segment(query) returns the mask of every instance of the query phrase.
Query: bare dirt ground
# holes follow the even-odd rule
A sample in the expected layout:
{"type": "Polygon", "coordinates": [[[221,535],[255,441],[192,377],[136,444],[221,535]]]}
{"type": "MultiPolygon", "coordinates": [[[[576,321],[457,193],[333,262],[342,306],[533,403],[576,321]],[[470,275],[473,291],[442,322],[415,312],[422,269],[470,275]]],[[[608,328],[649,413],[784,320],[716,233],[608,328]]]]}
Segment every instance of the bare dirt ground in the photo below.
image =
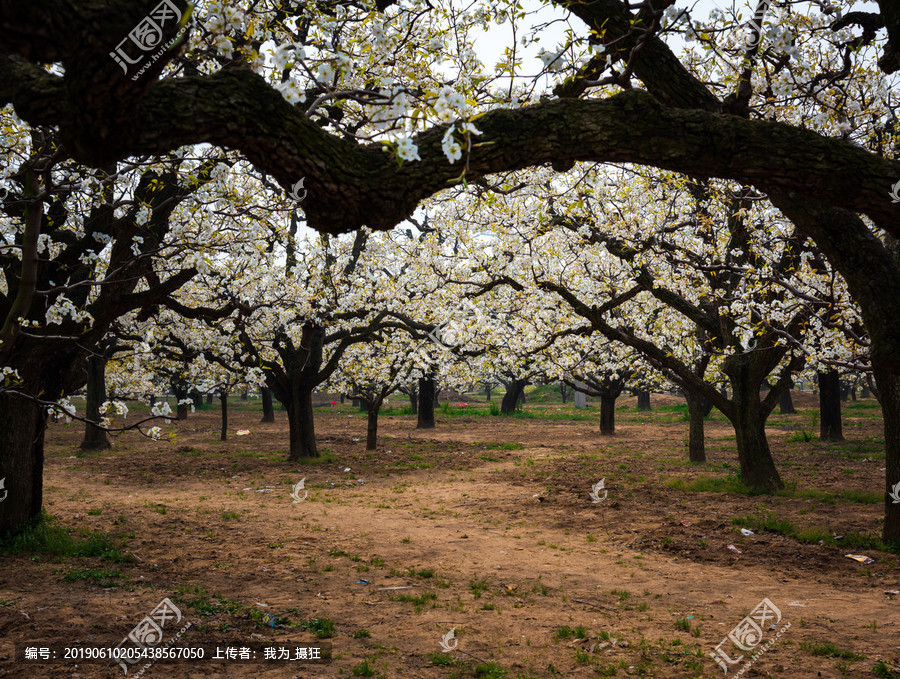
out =
{"type": "Polygon", "coordinates": [[[345,406],[317,413],[318,443],[327,461],[308,465],[286,461],[286,421],[260,425],[257,403],[241,403],[232,411],[229,441],[219,442],[217,411],[200,411],[168,428],[177,434],[172,442],[152,443],[132,433],[117,438],[110,452],[79,454],[80,425],[50,425],[45,472],[45,509],[70,530],[95,530],[121,539],[131,563],[25,554],[0,556],[0,676],[55,677],[120,677],[122,668],[81,662],[24,668],[13,659],[13,644],[36,640],[76,644],[122,638],[166,596],[192,625],[181,642],[310,641],[333,620],[330,664],[156,663],[144,677],[589,677],[604,676],[715,677],[723,674],[708,654],[766,597],[781,611],[777,630],[762,629],[770,647],[743,676],[790,677],[872,677],[877,662],[900,667],[900,597],[885,592],[900,589],[900,557],[830,538],[881,533],[884,458],[880,414],[872,400],[845,409],[845,444],[795,440],[814,428],[813,396],[799,394],[799,415],[773,415],[767,432],[789,494],[768,496],[685,490],[686,481],[723,478],[738,468],[732,430],[720,415],[707,422],[707,464],[687,463],[683,413],[664,407],[684,401],[654,394],[652,413],[635,412],[633,399],[620,399],[616,436],[599,437],[596,420],[564,419],[579,411],[527,405],[540,420],[467,415],[461,406],[439,414],[436,430],[416,430],[414,416],[382,416],[379,450],[365,452],[365,419],[345,406]],[[744,537],[732,520],[787,520],[805,541],[771,530],[744,537]],[[593,504],[588,491],[603,477],[609,495],[593,504]],[[294,503],[289,492],[304,477],[307,499],[294,503]],[[868,554],[875,562],[866,566],[843,556],[851,552],[868,554]],[[265,612],[277,616],[275,629],[261,623],[265,612]]]}

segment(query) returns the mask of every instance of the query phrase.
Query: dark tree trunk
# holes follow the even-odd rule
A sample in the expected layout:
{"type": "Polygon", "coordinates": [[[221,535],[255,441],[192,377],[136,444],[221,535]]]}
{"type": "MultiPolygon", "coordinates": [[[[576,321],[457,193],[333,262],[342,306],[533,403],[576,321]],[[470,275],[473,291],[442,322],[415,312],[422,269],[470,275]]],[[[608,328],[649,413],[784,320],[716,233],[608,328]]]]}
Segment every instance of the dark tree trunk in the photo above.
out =
{"type": "Polygon", "coordinates": [[[40,405],[21,397],[0,393],[0,473],[0,479],[4,479],[4,488],[0,492],[0,498],[5,498],[0,507],[0,538],[10,533],[18,533],[39,517],[42,505],[42,479],[44,455],[44,432],[46,425],[46,411],[40,405]]]}
{"type": "Polygon", "coordinates": [[[344,404],[345,400],[345,396],[346,395],[342,394],[340,396],[340,403],[343,404],[344,404]]]}
{"type": "Polygon", "coordinates": [[[885,518],[882,537],[884,542],[900,546],[900,504],[892,499],[892,494],[900,496],[900,374],[878,366],[877,356],[873,356],[873,366],[883,414],[886,470],[885,481],[885,518]]]}
{"type": "Polygon", "coordinates": [[[749,359],[745,356],[734,356],[735,365],[729,367],[729,378],[733,394],[733,417],[731,421],[735,431],[737,448],[743,482],[752,489],[769,491],[783,488],[783,484],[776,468],[767,439],[765,428],[766,415],[760,401],[760,390],[761,382],[750,378],[749,359]]]}
{"type": "Polygon", "coordinates": [[[198,410],[202,408],[204,402],[203,395],[198,391],[192,391],[191,396],[193,402],[194,408],[198,410]]]}
{"type": "Polygon", "coordinates": [[[838,373],[835,369],[826,373],[818,372],[820,409],[820,440],[843,440],[841,416],[840,382],[838,373]]]}
{"type": "Polygon", "coordinates": [[[601,394],[600,399],[600,431],[601,435],[613,435],[615,432],[615,405],[616,397],[608,394],[601,394]]]}
{"type": "Polygon", "coordinates": [[[486,393],[486,401],[491,401],[491,397],[492,389],[490,385],[486,385],[485,389],[486,393]]]}
{"type": "Polygon", "coordinates": [[[521,379],[516,379],[506,383],[506,391],[501,402],[501,413],[505,415],[512,414],[516,409],[518,403],[524,392],[527,380],[521,379]]]}
{"type": "Polygon", "coordinates": [[[688,445],[689,461],[697,463],[706,462],[704,420],[711,408],[711,404],[703,397],[687,390],[686,397],[689,413],[689,440],[688,445]]]}
{"type": "Polygon", "coordinates": [[[228,416],[228,393],[224,391],[220,393],[221,413],[221,424],[220,441],[227,441],[228,416]]]}
{"type": "Polygon", "coordinates": [[[378,420],[381,403],[378,400],[370,405],[368,410],[367,421],[366,451],[376,450],[377,445],[378,420]]]}
{"type": "Polygon", "coordinates": [[[871,397],[870,389],[866,383],[862,384],[860,398],[867,399],[871,397]]]}
{"type": "Polygon", "coordinates": [[[101,418],[100,409],[106,398],[105,369],[107,360],[104,356],[93,354],[84,362],[87,375],[86,392],[86,419],[90,421],[85,423],[84,437],[80,445],[80,449],[86,451],[95,451],[109,449],[111,445],[106,431],[91,422],[99,422],[101,418]]]}
{"type": "Polygon", "coordinates": [[[418,414],[418,394],[416,390],[411,389],[408,393],[412,414],[418,414]]]}
{"type": "Polygon", "coordinates": [[[435,383],[433,379],[420,378],[418,382],[418,410],[417,429],[422,429],[435,428],[435,416],[434,412],[435,400],[435,383]]]}
{"type": "Polygon", "coordinates": [[[179,382],[177,381],[172,383],[172,391],[175,396],[177,402],[176,411],[176,420],[186,420],[188,416],[188,404],[185,402],[188,397],[187,389],[179,382]]]}
{"type": "Polygon", "coordinates": [[[354,399],[351,399],[351,404],[353,408],[358,408],[356,409],[362,410],[361,399],[356,398],[352,398],[354,399]]]}
{"type": "Polygon", "coordinates": [[[261,422],[266,423],[270,423],[275,421],[275,414],[273,404],[273,398],[272,391],[266,387],[262,387],[260,390],[262,404],[263,414],[261,422]]]}
{"type": "Polygon", "coordinates": [[[855,383],[854,385],[850,387],[850,396],[852,401],[855,402],[857,401],[857,389],[855,383]]]}
{"type": "Polygon", "coordinates": [[[569,391],[568,387],[566,386],[564,382],[560,382],[559,386],[561,397],[562,403],[564,406],[567,402],[569,391]]]}
{"type": "Polygon", "coordinates": [[[840,399],[841,402],[847,402],[849,398],[850,391],[850,387],[846,385],[839,383],[840,399]]]}
{"type": "Polygon", "coordinates": [[[247,390],[244,390],[241,395],[240,399],[243,401],[247,401],[249,397],[248,392],[247,390]]]}
{"type": "Polygon", "coordinates": [[[651,411],[651,404],[650,399],[651,395],[649,390],[641,390],[637,392],[637,411],[651,411]]]}
{"type": "Polygon", "coordinates": [[[206,397],[206,404],[208,405],[212,405],[214,398],[213,392],[209,392],[206,397]]]}
{"type": "Polygon", "coordinates": [[[792,397],[790,389],[785,389],[780,398],[779,405],[781,415],[782,414],[794,414],[797,412],[793,404],[792,397]]]}
{"type": "Polygon", "coordinates": [[[290,449],[288,459],[295,460],[306,458],[319,457],[316,445],[312,399],[312,387],[304,388],[298,385],[293,385],[290,401],[286,404],[289,426],[290,449]]]}
{"type": "Polygon", "coordinates": [[[364,399],[358,399],[359,405],[359,410],[362,412],[368,412],[369,410],[369,403],[364,399]]]}

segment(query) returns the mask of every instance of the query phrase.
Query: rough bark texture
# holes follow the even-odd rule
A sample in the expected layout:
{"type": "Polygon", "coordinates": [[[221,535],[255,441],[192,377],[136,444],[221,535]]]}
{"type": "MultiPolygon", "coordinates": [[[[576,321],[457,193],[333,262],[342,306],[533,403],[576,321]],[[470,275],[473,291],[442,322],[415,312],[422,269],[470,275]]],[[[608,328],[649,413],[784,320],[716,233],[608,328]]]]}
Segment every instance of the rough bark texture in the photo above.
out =
{"type": "Polygon", "coordinates": [[[838,371],[818,372],[820,412],[820,439],[838,441],[843,440],[842,430],[840,382],[838,371]]]}
{"type": "Polygon", "coordinates": [[[689,413],[689,436],[688,445],[689,461],[697,463],[706,462],[704,422],[711,405],[703,396],[687,390],[685,396],[687,401],[689,413]]]}
{"type": "Polygon", "coordinates": [[[615,431],[615,407],[616,397],[605,393],[600,395],[600,431],[601,435],[614,435],[615,431]]]}
{"type": "Polygon", "coordinates": [[[768,413],[764,411],[760,399],[760,387],[763,381],[761,377],[754,379],[750,367],[751,358],[745,355],[740,355],[731,358],[726,364],[733,395],[733,404],[731,421],[734,427],[743,483],[756,490],[776,490],[784,487],[776,468],[766,436],[765,423],[768,413]]]}
{"type": "Polygon", "coordinates": [[[19,532],[40,515],[42,504],[43,443],[46,418],[44,409],[30,400],[0,393],[0,478],[6,479],[4,484],[7,495],[0,508],[0,538],[8,534],[19,532]]]}
{"type": "Polygon", "coordinates": [[[506,392],[503,397],[501,403],[501,414],[507,415],[515,412],[519,403],[523,396],[525,387],[527,384],[527,380],[521,379],[515,379],[505,383],[506,387],[506,392]]]}
{"type": "Polygon", "coordinates": [[[307,458],[318,457],[315,436],[312,395],[312,387],[302,388],[297,384],[292,393],[291,399],[286,405],[289,424],[289,433],[290,447],[288,459],[295,460],[307,458]]]}
{"type": "Polygon", "coordinates": [[[260,391],[263,413],[261,422],[270,423],[275,421],[275,414],[273,404],[273,400],[272,391],[266,387],[262,387],[260,391]]]}
{"type": "Polygon", "coordinates": [[[86,403],[85,418],[90,421],[85,423],[84,436],[79,449],[86,451],[95,451],[109,449],[111,445],[106,431],[91,422],[97,422],[101,419],[100,408],[106,399],[105,369],[107,360],[103,355],[91,355],[84,364],[87,376],[86,391],[86,403]]]}
{"type": "Polygon", "coordinates": [[[424,429],[435,428],[435,416],[434,412],[435,396],[435,380],[428,378],[420,378],[418,382],[418,396],[417,429],[424,429]]]}
{"type": "Polygon", "coordinates": [[[381,403],[372,403],[368,410],[367,422],[366,450],[376,450],[377,446],[378,420],[381,403]]]}
{"type": "Polygon", "coordinates": [[[228,417],[228,393],[223,391],[220,395],[221,415],[221,420],[220,441],[227,441],[228,417]]]}
{"type": "Polygon", "coordinates": [[[780,398],[779,403],[780,414],[794,414],[797,412],[793,404],[791,393],[789,389],[785,389],[780,398]]]}
{"type": "Polygon", "coordinates": [[[873,365],[884,418],[886,464],[885,487],[885,518],[882,537],[884,542],[900,545],[900,504],[892,499],[891,492],[900,493],[900,466],[900,374],[886,369],[879,365],[877,356],[873,356],[873,365]]]}

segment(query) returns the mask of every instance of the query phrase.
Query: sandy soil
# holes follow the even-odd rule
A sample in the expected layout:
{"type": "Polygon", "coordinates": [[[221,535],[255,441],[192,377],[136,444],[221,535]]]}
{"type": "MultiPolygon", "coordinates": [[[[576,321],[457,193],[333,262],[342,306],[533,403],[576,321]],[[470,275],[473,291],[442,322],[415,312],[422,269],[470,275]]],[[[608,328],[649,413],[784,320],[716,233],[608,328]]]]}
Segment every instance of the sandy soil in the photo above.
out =
{"type": "MultiPolygon", "coordinates": [[[[770,531],[744,537],[731,520],[768,510],[800,527],[821,527],[836,535],[879,532],[882,505],[803,495],[803,490],[881,492],[885,457],[876,409],[845,411],[846,444],[788,441],[793,432],[812,429],[812,411],[772,418],[769,436],[781,472],[796,496],[763,496],[675,490],[671,480],[723,476],[738,467],[731,429],[720,416],[707,423],[708,464],[689,465],[685,451],[686,423],[673,411],[635,412],[632,399],[621,399],[616,437],[599,437],[596,422],[438,415],[438,429],[421,432],[410,415],[383,417],[378,451],[364,451],[365,419],[347,410],[317,413],[319,444],[331,460],[315,465],[285,461],[286,423],[260,424],[256,403],[235,408],[229,441],[219,442],[216,410],[199,412],[172,426],[177,435],[172,443],[153,443],[127,433],[102,455],[78,455],[79,425],[52,425],[48,436],[44,507],[68,528],[97,530],[122,539],[134,562],[117,565],[100,559],[21,555],[0,557],[0,676],[22,676],[25,671],[13,658],[13,643],[40,640],[77,644],[122,638],[166,596],[191,624],[183,643],[315,640],[303,623],[315,618],[334,621],[330,664],[153,664],[144,677],[585,677],[608,676],[715,677],[723,674],[708,654],[766,597],[780,610],[782,634],[743,676],[800,677],[872,677],[876,661],[900,666],[900,597],[884,593],[900,588],[900,556],[865,550],[876,562],[867,566],[845,558],[848,548],[808,543],[770,531]],[[78,567],[120,572],[105,578],[64,579],[78,567]],[[604,477],[607,498],[593,504],[588,491],[604,477]],[[294,503],[289,492],[304,477],[307,499],[294,503]],[[456,647],[442,653],[441,638],[453,629],[456,647]],[[260,612],[278,616],[276,629],[258,623],[260,612]],[[566,637],[563,627],[584,628],[585,638],[566,637]]],[[[120,667],[85,663],[30,666],[26,677],[122,677],[120,667]]],[[[654,395],[655,408],[679,399],[654,395]]],[[[765,628],[764,644],[779,632],[765,628]]]]}

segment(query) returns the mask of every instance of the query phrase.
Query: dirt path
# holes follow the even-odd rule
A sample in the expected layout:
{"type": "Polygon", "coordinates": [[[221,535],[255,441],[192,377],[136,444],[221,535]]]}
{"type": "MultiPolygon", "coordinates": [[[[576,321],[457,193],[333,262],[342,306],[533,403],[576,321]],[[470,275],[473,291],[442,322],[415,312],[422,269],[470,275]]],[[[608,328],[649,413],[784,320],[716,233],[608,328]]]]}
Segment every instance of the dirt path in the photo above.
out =
{"type": "MultiPolygon", "coordinates": [[[[329,665],[153,665],[144,676],[275,677],[621,676],[710,677],[722,675],[709,652],[766,597],[780,610],[783,635],[753,665],[749,675],[796,677],[868,676],[877,659],[900,665],[900,599],[883,593],[899,587],[897,557],[879,554],[868,568],[843,557],[838,548],[798,543],[795,539],[769,532],[743,537],[730,518],[770,506],[787,515],[822,519],[839,530],[877,517],[878,506],[668,490],[666,478],[695,472],[684,465],[678,446],[681,423],[624,423],[614,440],[599,440],[591,423],[472,418],[429,432],[416,431],[410,418],[385,419],[383,446],[374,454],[363,451],[361,419],[337,414],[323,418],[321,446],[334,455],[334,461],[300,467],[283,461],[283,424],[261,425],[244,412],[233,418],[253,433],[222,444],[214,440],[215,415],[200,412],[181,425],[177,444],[164,449],[126,436],[104,455],[72,458],[77,431],[59,426],[52,434],[45,478],[47,510],[66,524],[125,535],[135,563],[115,565],[89,559],[3,557],[0,598],[0,676],[16,675],[10,643],[38,639],[88,642],[92,637],[121,638],[167,595],[193,625],[183,638],[187,643],[315,638],[295,625],[314,618],[334,620],[333,659],[329,665]],[[64,579],[77,565],[121,572],[109,582],[64,579]],[[828,644],[861,658],[819,657],[800,644],[828,644]],[[282,617],[276,630],[254,623],[249,612],[253,609],[282,617]],[[605,476],[607,499],[593,504],[587,492],[605,476]],[[291,487],[304,476],[309,494],[303,502],[292,502],[291,487]],[[442,653],[442,637],[452,630],[455,649],[442,653]],[[566,628],[584,628],[585,638],[568,637],[566,628]]],[[[45,665],[34,676],[121,677],[121,668],[45,665]]],[[[825,488],[829,474],[807,449],[795,455],[785,448],[778,457],[795,476],[816,468],[825,488]]],[[[728,457],[727,426],[715,423],[707,429],[716,468],[728,457]]],[[[877,476],[876,463],[840,461],[854,468],[854,480],[877,476]]],[[[765,642],[778,632],[765,628],[765,642]]]]}

